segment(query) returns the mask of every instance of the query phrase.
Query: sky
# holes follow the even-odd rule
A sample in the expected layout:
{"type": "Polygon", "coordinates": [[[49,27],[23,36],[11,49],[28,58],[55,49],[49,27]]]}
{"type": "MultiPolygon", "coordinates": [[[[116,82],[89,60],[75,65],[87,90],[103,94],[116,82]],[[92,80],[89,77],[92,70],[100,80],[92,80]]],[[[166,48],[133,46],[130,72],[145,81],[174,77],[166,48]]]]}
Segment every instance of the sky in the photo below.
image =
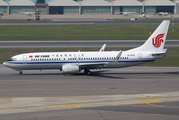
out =
{"type": "MultiPolygon", "coordinates": [[[[50,2],[52,0],[45,0],[46,3],[50,2]]],[[[29,0],[35,3],[37,1],[35,0],[29,0]]],[[[7,2],[12,1],[10,0],[4,0],[7,2]]]]}

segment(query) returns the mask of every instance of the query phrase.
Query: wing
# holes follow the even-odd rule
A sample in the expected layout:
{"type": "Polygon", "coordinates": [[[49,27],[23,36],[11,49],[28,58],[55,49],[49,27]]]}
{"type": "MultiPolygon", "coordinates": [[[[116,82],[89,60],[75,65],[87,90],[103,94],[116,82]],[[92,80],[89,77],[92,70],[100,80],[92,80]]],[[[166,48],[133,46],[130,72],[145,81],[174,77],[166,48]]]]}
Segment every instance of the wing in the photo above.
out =
{"type": "Polygon", "coordinates": [[[99,62],[101,61],[97,62],[84,63],[80,63],[77,65],[81,68],[86,68],[87,67],[92,69],[97,68],[99,68],[111,63],[116,62],[117,62],[122,54],[122,51],[120,51],[118,55],[116,57],[112,62],[99,62]]]}

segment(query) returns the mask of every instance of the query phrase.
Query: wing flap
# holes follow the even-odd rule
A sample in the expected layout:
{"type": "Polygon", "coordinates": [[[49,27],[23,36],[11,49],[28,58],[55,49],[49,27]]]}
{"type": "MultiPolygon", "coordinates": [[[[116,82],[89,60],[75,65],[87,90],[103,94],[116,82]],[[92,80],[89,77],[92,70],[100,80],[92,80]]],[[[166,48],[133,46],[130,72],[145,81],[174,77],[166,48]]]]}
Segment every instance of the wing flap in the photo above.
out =
{"type": "Polygon", "coordinates": [[[89,66],[100,65],[104,65],[110,63],[108,62],[99,62],[97,63],[81,63],[77,65],[82,66],[89,66]]]}

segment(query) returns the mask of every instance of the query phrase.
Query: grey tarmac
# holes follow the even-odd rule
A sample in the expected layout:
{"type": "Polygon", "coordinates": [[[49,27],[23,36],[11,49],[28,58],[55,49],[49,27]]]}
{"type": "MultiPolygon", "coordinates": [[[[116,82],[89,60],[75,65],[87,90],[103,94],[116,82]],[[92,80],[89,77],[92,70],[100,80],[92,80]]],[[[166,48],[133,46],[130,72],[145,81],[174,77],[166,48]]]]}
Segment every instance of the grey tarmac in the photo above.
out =
{"type": "Polygon", "coordinates": [[[3,120],[69,120],[78,120],[117,120],[121,119],[136,120],[141,120],[160,119],[167,120],[169,119],[174,120],[178,120],[179,116],[178,112],[179,110],[179,67],[134,67],[114,69],[93,70],[91,76],[84,75],[82,71],[79,75],[73,75],[71,74],[65,75],[61,72],[57,70],[29,71],[23,71],[25,75],[18,75],[18,72],[0,65],[0,118],[3,120]]]}
{"type": "MultiPolygon", "coordinates": [[[[25,20],[30,19],[34,19],[35,17],[34,15],[30,16],[23,15],[19,15],[15,14],[17,15],[5,15],[1,18],[6,20],[2,21],[0,21],[0,25],[54,25],[59,24],[57,25],[70,24],[157,24],[161,23],[162,20],[160,21],[154,21],[156,20],[148,21],[137,21],[139,20],[134,21],[130,21],[129,19],[134,18],[140,19],[140,15],[138,14],[130,15],[127,17],[123,15],[99,15],[101,14],[95,15],[40,15],[40,17],[42,20],[46,19],[50,19],[50,21],[6,21],[9,19],[23,19],[25,20]],[[124,21],[112,20],[107,20],[110,19],[125,19],[124,21]],[[127,21],[125,20],[128,19],[127,21]]],[[[171,19],[172,18],[172,14],[171,14],[167,16],[152,15],[152,13],[148,19],[171,19]]],[[[177,24],[179,23],[178,19],[179,17],[179,15],[175,14],[174,17],[174,23],[177,24]]],[[[141,19],[146,19],[144,18],[143,18],[141,19]]]]}

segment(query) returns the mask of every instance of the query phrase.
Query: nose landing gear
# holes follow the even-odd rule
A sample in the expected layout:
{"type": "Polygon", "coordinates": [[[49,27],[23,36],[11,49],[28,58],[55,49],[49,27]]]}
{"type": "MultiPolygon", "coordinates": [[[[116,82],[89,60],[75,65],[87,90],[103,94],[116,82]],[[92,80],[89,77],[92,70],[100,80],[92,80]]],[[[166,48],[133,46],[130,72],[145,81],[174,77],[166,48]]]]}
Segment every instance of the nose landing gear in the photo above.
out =
{"type": "Polygon", "coordinates": [[[14,70],[19,72],[19,75],[23,75],[23,72],[21,70],[15,69],[14,70]]]}
{"type": "Polygon", "coordinates": [[[19,75],[23,75],[23,73],[20,69],[19,74],[19,75]]]}

